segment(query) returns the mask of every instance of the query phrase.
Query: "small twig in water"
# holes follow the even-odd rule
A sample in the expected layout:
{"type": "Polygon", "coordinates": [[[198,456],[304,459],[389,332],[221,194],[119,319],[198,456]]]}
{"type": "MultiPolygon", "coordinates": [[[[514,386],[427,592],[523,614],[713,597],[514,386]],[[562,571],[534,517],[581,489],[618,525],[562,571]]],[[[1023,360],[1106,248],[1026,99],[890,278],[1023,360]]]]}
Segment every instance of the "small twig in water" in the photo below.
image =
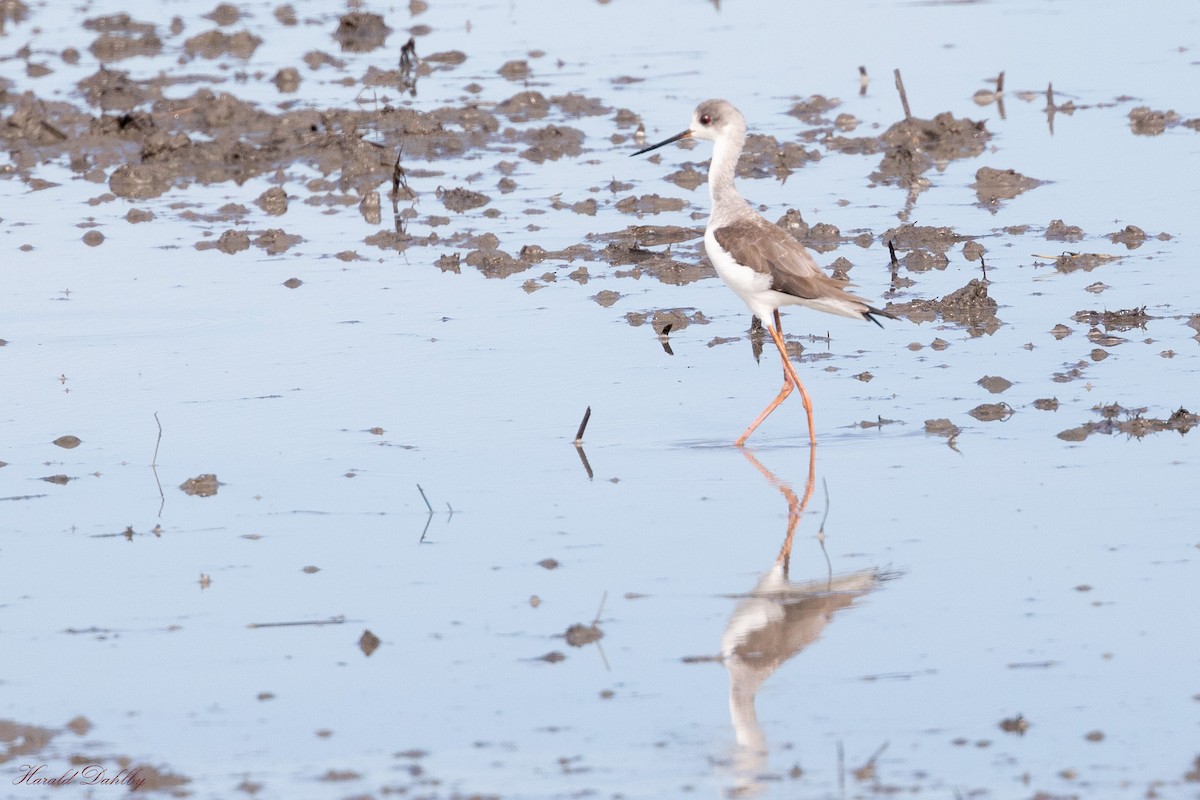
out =
{"type": "Polygon", "coordinates": [[[826,546],[825,526],[828,516],[830,508],[830,501],[827,480],[822,477],[822,482],[825,495],[825,511],[818,531],[816,535],[827,563],[827,579],[830,590],[832,590],[832,564],[826,546]]]}
{"type": "Polygon", "coordinates": [[[602,596],[601,602],[596,615],[592,623],[592,626],[596,626],[600,620],[602,612],[606,602],[607,596],[607,591],[605,591],[602,596]]]}
{"type": "Polygon", "coordinates": [[[868,90],[869,80],[865,65],[858,68],[859,74],[860,92],[860,96],[865,96],[868,90]]]}
{"type": "Polygon", "coordinates": [[[163,431],[161,423],[155,411],[154,416],[158,429],[155,448],[151,466],[152,470],[160,496],[160,507],[158,513],[160,517],[165,506],[165,494],[162,487],[161,481],[157,473],[157,459],[163,431]]]}
{"type": "Polygon", "coordinates": [[[585,413],[579,426],[577,432],[574,442],[575,445],[581,445],[584,433],[590,419],[591,413],[590,405],[586,408],[585,413]]]}
{"type": "Polygon", "coordinates": [[[430,514],[433,514],[433,509],[421,486],[418,483],[417,486],[418,490],[422,497],[425,503],[430,514]]]}
{"type": "Polygon", "coordinates": [[[246,627],[251,628],[285,627],[298,626],[317,626],[337,624],[342,624],[346,621],[344,616],[339,615],[325,620],[299,621],[274,622],[264,623],[249,623],[246,627]]]}
{"type": "Polygon", "coordinates": [[[897,67],[894,72],[896,86],[900,96],[906,120],[910,120],[912,116],[908,100],[901,76],[900,70],[897,67]]]}
{"type": "Polygon", "coordinates": [[[157,456],[158,454],[163,432],[162,426],[158,416],[157,412],[154,412],[154,417],[158,428],[158,432],[151,467],[157,467],[157,456]]]}

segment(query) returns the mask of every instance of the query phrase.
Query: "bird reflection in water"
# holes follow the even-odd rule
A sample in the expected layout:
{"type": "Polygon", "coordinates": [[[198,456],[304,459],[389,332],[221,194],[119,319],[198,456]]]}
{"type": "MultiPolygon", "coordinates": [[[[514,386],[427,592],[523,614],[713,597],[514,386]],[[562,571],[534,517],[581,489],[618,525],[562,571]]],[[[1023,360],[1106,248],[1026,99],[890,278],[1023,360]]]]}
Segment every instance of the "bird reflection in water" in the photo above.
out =
{"type": "MultiPolygon", "coordinates": [[[[751,463],[786,499],[789,511],[784,542],[773,564],[759,579],[753,589],[738,602],[722,636],[721,655],[729,675],[729,706],[736,742],[733,766],[738,783],[737,794],[755,794],[764,787],[757,779],[767,764],[768,746],[756,713],[755,698],[760,687],[777,669],[818,639],[835,614],[898,574],[873,568],[835,576],[826,553],[826,574],[824,578],[792,583],[789,572],[795,530],[815,488],[815,448],[810,448],[809,472],[803,497],[765,468],[748,449],[741,451],[751,463]]],[[[824,554],[824,522],[816,537],[824,554]]]]}

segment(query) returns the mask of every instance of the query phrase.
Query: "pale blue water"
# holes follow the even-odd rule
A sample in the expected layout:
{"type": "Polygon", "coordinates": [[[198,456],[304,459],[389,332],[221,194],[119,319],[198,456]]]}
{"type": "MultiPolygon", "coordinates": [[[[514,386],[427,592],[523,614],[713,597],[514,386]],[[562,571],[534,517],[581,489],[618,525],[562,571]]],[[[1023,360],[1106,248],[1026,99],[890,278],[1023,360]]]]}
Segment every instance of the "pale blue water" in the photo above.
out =
{"type": "MultiPolygon", "coordinates": [[[[57,729],[79,714],[94,726],[83,738],[67,731],[33,759],[60,773],[78,751],[103,761],[122,755],[189,777],[194,797],[231,797],[243,779],[262,784],[258,797],[496,794],[506,797],[725,795],[841,797],[906,792],[1005,798],[1035,795],[1191,797],[1198,723],[1196,432],[1059,440],[1056,433],[1100,418],[1091,406],[1116,402],[1160,418],[1200,406],[1196,339],[1194,176],[1200,133],[1178,126],[1157,137],[1133,136],[1127,112],[1138,104],[1200,118],[1196,5],[1070,3],[822,4],[797,15],[792,4],[516,4],[437,4],[411,21],[406,6],[376,7],[395,29],[386,54],[345,55],[329,37],[338,15],[319,3],[294,3],[302,26],[280,29],[265,2],[239,5],[266,42],[227,91],[268,104],[280,99],[269,77],[313,48],[347,58],[349,75],[391,65],[408,24],[431,25],[417,53],[461,48],[469,61],[419,82],[416,107],[458,103],[472,81],[488,105],[525,88],[495,74],[503,62],[540,48],[529,86],[547,95],[578,92],[640,113],[651,139],[681,131],[696,101],[723,94],[743,109],[753,130],[793,141],[804,128],[785,111],[813,92],[839,97],[867,135],[901,116],[890,70],[901,67],[914,113],[988,118],[990,151],[931,173],[912,220],[983,236],[1001,329],[978,339],[955,327],[890,323],[885,330],[794,311],[784,322],[790,333],[832,333],[828,360],[802,360],[818,423],[817,490],[797,531],[791,579],[824,578],[827,566],[814,537],[823,517],[834,572],[887,568],[900,574],[831,619],[818,641],[779,665],[756,696],[766,754],[737,751],[723,666],[683,658],[716,655],[739,596],[772,566],[787,527],[782,495],[729,443],[779,387],[772,354],[756,365],[745,341],[707,348],[713,337],[741,335],[749,315],[715,278],[681,286],[617,277],[599,260],[586,286],[566,278],[580,263],[545,263],[503,282],[434,268],[445,247],[384,254],[361,241],[375,231],[352,207],[332,213],[296,200],[279,220],[252,209],[250,229],[280,226],[306,239],[283,256],[194,250],[206,227],[179,220],[169,204],[251,203],[269,184],[197,186],[137,205],[159,214],[152,224],[128,225],[124,201],[85,205],[107,187],[77,181],[63,163],[37,169],[60,186],[34,193],[13,178],[0,182],[4,440],[0,443],[0,513],[0,718],[57,729]],[[1145,306],[1155,319],[1096,364],[1076,310],[1145,306]],[[1049,182],[990,213],[973,205],[978,167],[1010,168],[1049,182]],[[695,306],[713,321],[672,334],[673,358],[626,312],[695,306]],[[1059,274],[1036,257],[1069,249],[1127,256],[1094,271],[1059,274]],[[604,596],[601,647],[570,648],[560,636],[570,624],[592,622],[604,596]],[[1006,120],[970,99],[1000,69],[1007,70],[1006,120]],[[1173,237],[1129,251],[1104,237],[1131,224],[1173,237]],[[1058,99],[1086,107],[1047,126],[1040,94],[1052,80],[1058,99]],[[1087,232],[1080,244],[1044,241],[1041,229],[1057,217],[1087,232]],[[204,472],[223,482],[216,498],[186,497],[177,485],[204,472]],[[1002,399],[1017,410],[1007,422],[977,422],[966,411],[1002,399]],[[587,405],[589,480],[570,441],[587,405]],[[923,425],[943,416],[964,428],[953,449],[923,425]],[[341,625],[247,629],[247,624],[335,618],[341,625]],[[975,384],[987,374],[1016,383],[1000,397],[975,384]],[[79,241],[89,217],[107,237],[96,249],[79,241]],[[1022,738],[997,727],[1019,713],[1032,725],[1022,738]],[[886,742],[872,781],[852,776],[886,742]],[[356,647],[364,628],[383,640],[369,658],[356,647]],[[531,294],[521,284],[549,271],[559,280],[531,294]],[[1050,378],[1084,360],[1084,376],[1067,384],[1050,378]],[[604,288],[625,296],[609,309],[589,299],[604,288]],[[857,96],[860,63],[873,77],[867,97],[857,96]],[[84,440],[74,451],[50,444],[65,433],[84,440]],[[898,422],[875,430],[851,426],[881,416],[898,422]],[[346,264],[329,256],[349,248],[368,259],[346,264]],[[318,781],[330,770],[353,770],[354,780],[318,781]],[[1056,413],[1033,408],[1044,397],[1058,397],[1056,413]],[[1048,333],[1059,322],[1075,330],[1060,341],[1048,333]]],[[[502,151],[429,165],[447,176],[414,180],[420,217],[445,212],[432,194],[440,183],[488,192],[500,218],[455,214],[449,227],[495,232],[509,253],[533,242],[551,250],[633,224],[695,224],[688,212],[636,219],[612,207],[630,193],[683,197],[702,215],[708,199],[661,180],[683,162],[704,163],[708,151],[667,149],[657,166],[611,144],[612,116],[555,121],[587,132],[584,156],[538,165],[520,161],[513,194],[494,192],[502,151]],[[595,218],[548,209],[557,193],[565,203],[597,198],[595,218]],[[631,192],[592,191],[615,179],[635,184],[631,192]]],[[[898,223],[904,192],[868,184],[879,158],[820,150],[825,157],[780,183],[741,182],[771,220],[797,206],[808,219],[878,234],[898,223]]],[[[83,12],[40,8],[0,40],[1,55],[80,48],[81,64],[32,81],[15,60],[0,62],[4,77],[48,95],[95,71],[80,21],[121,7],[95,2],[83,12]]],[[[791,400],[750,441],[765,467],[800,491],[809,471],[802,410],[791,400]]],[[[118,62],[118,70],[229,75],[209,61],[175,64],[181,39],[209,28],[208,5],[176,2],[136,10],[136,19],[188,24],[158,58],[118,62]]],[[[900,300],[945,295],[979,273],[955,248],[946,271],[920,274],[900,300]]],[[[880,299],[888,288],[885,248],[824,254],[848,257],[863,295],[880,299]]],[[[361,89],[301,65],[303,102],[349,106],[361,89]]],[[[1,797],[60,796],[47,789],[11,785],[25,756],[0,762],[1,797]]]]}

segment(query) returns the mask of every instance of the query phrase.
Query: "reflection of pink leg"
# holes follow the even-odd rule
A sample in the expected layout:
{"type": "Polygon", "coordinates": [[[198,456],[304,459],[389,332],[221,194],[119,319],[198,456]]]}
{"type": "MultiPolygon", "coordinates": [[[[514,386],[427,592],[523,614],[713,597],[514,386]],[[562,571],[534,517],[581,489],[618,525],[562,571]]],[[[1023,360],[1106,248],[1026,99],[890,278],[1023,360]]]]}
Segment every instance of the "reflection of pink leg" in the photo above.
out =
{"type": "Polygon", "coordinates": [[[777,558],[777,563],[781,563],[786,577],[790,564],[790,556],[793,544],[795,530],[800,519],[814,492],[815,486],[815,447],[810,445],[809,471],[803,498],[798,498],[789,485],[781,481],[755,458],[751,450],[743,449],[744,454],[762,475],[784,495],[789,509],[787,529],[784,542],[777,558]]]}
{"type": "MultiPolygon", "coordinates": [[[[793,387],[798,388],[801,394],[807,416],[811,444],[815,446],[815,428],[810,397],[799,379],[789,358],[780,329],[768,324],[767,329],[780,353],[784,368],[784,384],[777,396],[763,411],[735,442],[735,446],[742,446],[755,429],[776,409],[791,392],[793,387]]],[[[775,315],[776,325],[780,325],[780,318],[777,309],[775,315]]]]}

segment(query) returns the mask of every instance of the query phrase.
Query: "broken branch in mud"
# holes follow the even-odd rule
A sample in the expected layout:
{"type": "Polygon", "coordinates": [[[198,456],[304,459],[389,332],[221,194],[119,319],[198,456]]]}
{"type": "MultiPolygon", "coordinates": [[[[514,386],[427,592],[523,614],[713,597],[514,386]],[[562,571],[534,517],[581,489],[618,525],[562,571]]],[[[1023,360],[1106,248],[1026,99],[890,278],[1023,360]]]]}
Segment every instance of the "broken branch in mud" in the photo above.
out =
{"type": "Polygon", "coordinates": [[[284,627],[301,626],[317,626],[339,624],[343,624],[346,620],[344,616],[340,615],[323,620],[299,621],[270,622],[266,623],[250,623],[246,626],[253,629],[258,628],[284,627]]]}
{"type": "Polygon", "coordinates": [[[906,121],[912,118],[911,112],[906,92],[903,83],[900,71],[897,67],[894,71],[895,82],[900,98],[904,112],[906,121]]]}
{"type": "Polygon", "coordinates": [[[581,446],[584,433],[590,419],[591,411],[590,404],[586,409],[581,422],[578,428],[574,443],[577,446],[581,446]]]}

